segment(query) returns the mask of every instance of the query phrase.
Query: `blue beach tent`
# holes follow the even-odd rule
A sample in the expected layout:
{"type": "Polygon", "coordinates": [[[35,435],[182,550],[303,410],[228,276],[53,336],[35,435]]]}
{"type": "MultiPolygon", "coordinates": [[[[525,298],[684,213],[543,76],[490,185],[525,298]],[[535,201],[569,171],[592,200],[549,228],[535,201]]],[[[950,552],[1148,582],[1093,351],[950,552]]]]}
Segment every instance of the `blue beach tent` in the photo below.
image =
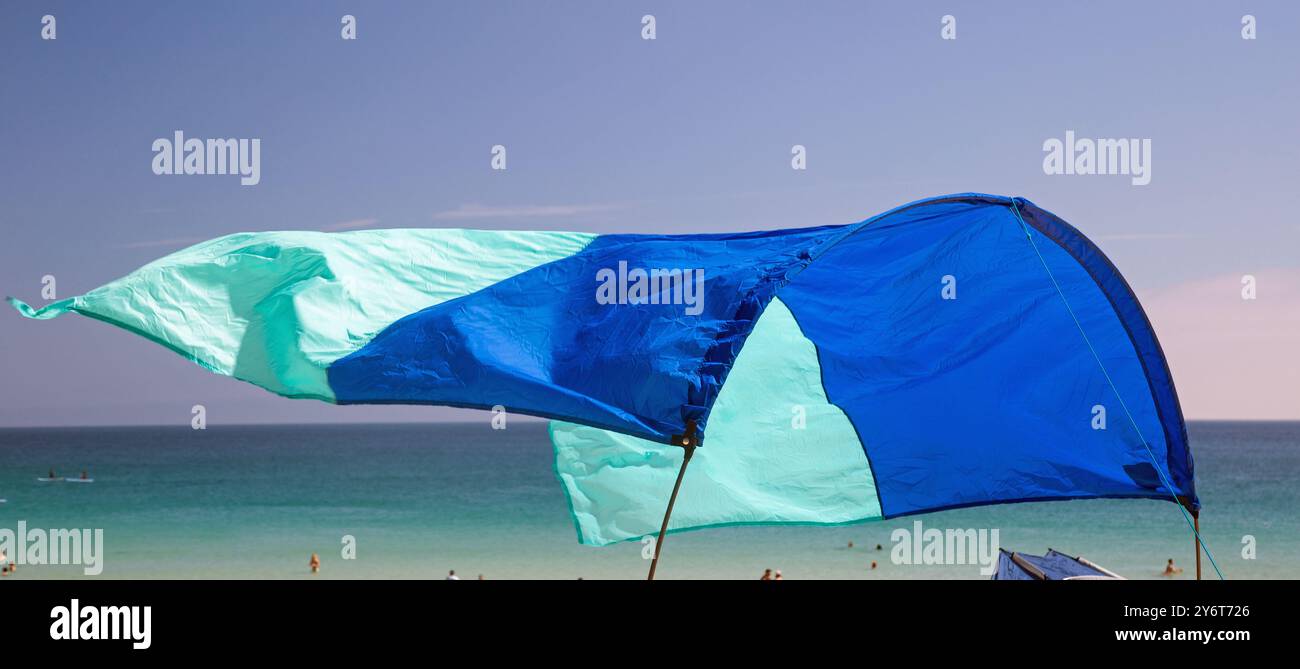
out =
{"type": "Polygon", "coordinates": [[[236,233],[183,249],[90,292],[35,309],[10,298],[23,315],[42,320],[75,311],[150,338],[213,372],[230,375],[284,396],[343,404],[391,403],[493,408],[550,418],[556,474],[567,496],[579,542],[599,545],[701,527],[770,523],[839,524],[986,504],[1088,498],[1148,498],[1181,502],[1192,514],[1199,508],[1187,435],[1172,378],[1152,326],[1124,278],[1095,245],[1062,219],[1022,198],[960,193],[914,202],[853,224],[740,233],[663,235],[420,229],[236,233]],[[663,518],[664,502],[681,488],[671,519],[663,518]]]}

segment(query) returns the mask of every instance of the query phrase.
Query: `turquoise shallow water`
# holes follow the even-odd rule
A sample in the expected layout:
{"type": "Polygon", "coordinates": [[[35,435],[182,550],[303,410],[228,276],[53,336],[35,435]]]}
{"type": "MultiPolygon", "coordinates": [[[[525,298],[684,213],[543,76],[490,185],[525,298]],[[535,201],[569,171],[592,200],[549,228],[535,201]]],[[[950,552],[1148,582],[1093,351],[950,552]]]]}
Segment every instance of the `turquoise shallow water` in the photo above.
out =
{"type": "MultiPolygon", "coordinates": [[[[464,578],[643,578],[647,566],[640,543],[598,548],[579,546],[554,472],[544,423],[517,423],[497,432],[484,424],[272,426],[211,426],[204,431],[167,427],[0,429],[0,520],[0,528],[16,529],[21,519],[33,527],[105,529],[104,578],[304,578],[310,553],[319,552],[324,567],[317,578],[443,578],[451,568],[464,578]],[[37,483],[51,466],[64,476],[89,468],[94,484],[37,483]],[[356,537],[357,560],[343,560],[340,554],[344,534],[356,537]]],[[[982,578],[976,567],[896,565],[889,560],[890,532],[920,519],[926,528],[998,528],[1002,547],[1035,553],[1052,548],[1082,555],[1131,578],[1153,578],[1170,556],[1191,572],[1193,539],[1174,504],[1140,500],[1088,500],[981,507],[844,527],[737,527],[673,534],[666,543],[660,578],[755,578],[767,567],[781,569],[787,578],[982,578]]],[[[1300,578],[1300,491],[1300,423],[1217,423],[1190,424],[1206,539],[1228,578],[1300,578]],[[1242,536],[1255,536],[1258,559],[1242,558],[1242,536]]],[[[13,578],[82,577],[80,567],[25,566],[13,578]]]]}

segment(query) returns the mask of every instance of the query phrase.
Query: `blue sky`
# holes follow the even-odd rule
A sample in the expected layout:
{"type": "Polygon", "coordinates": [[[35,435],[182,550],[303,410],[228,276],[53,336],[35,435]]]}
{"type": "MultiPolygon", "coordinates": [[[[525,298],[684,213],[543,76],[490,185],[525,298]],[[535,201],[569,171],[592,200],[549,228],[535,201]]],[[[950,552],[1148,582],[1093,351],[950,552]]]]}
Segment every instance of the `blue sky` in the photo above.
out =
{"type": "MultiPolygon", "coordinates": [[[[0,292],[39,302],[42,275],[55,275],[61,297],[84,292],[190,243],[236,231],[373,227],[466,227],[623,232],[705,232],[846,223],[922,197],[966,190],[1023,196],[1067,219],[1099,243],[1143,298],[1166,348],[1189,418],[1300,418],[1300,156],[1300,4],[1283,2],[1078,3],[956,2],[646,2],[471,3],[10,3],[0,10],[0,97],[5,103],[0,132],[0,292]],[[177,129],[192,137],[261,138],[261,184],[243,188],[235,177],[167,177],[151,173],[152,141],[177,129]],[[1134,187],[1127,177],[1044,175],[1042,143],[1070,129],[1084,137],[1151,138],[1152,184],[1134,187]],[[1237,294],[1243,273],[1260,278],[1260,299],[1244,305],[1237,294]],[[490,147],[507,146],[509,170],[490,170],[490,147]],[[1241,15],[1257,16],[1259,39],[1241,40],[1241,15]],[[358,40],[340,40],[340,16],[358,19],[358,40]],[[807,146],[808,170],[790,169],[790,148],[807,146]],[[43,14],[57,17],[57,40],[39,39],[43,14]],[[656,16],[657,40],[641,40],[641,15],[656,16]],[[957,18],[957,40],[939,39],[944,14],[957,18]]],[[[226,378],[209,375],[160,347],[88,319],[29,322],[6,310],[0,319],[0,424],[188,423],[191,404],[206,404],[211,421],[423,420],[474,415],[430,408],[340,407],[283,399],[226,378]]]]}

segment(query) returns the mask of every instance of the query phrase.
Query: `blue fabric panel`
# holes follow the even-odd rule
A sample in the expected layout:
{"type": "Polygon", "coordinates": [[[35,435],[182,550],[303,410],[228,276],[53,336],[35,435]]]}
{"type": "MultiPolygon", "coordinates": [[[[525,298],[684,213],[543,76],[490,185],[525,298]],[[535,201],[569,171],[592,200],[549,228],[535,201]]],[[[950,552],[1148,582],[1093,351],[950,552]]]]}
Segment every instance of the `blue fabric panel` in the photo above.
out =
{"type": "Polygon", "coordinates": [[[1083,267],[1106,295],[1122,325],[1128,333],[1139,361],[1145,372],[1160,420],[1172,482],[1177,490],[1184,491],[1193,508],[1199,509],[1200,504],[1195,494],[1194,465],[1180,404],[1166,359],[1152,326],[1135,294],[1113,264],[1094,244],[1068,223],[1022,198],[1016,198],[1017,207],[1024,221],[1065,250],[1083,267]]]}
{"type": "MultiPolygon", "coordinates": [[[[1171,449],[1145,368],[1113,303],[1141,312],[1130,294],[1110,295],[1067,250],[1035,229],[1039,257],[1006,198],[970,195],[923,201],[871,219],[826,250],[779,293],[818,350],[828,399],[846,411],[865,447],[886,517],[980,504],[1092,497],[1172,497],[1160,482],[1143,442],[1145,437],[1161,467],[1183,468],[1173,480],[1191,482],[1185,443],[1172,444],[1181,456],[1168,459],[1171,449]],[[1045,270],[1043,262],[1051,269],[1119,392],[1116,396],[1045,270]],[[1098,405],[1106,410],[1106,429],[1093,429],[1094,410],[1098,405]],[[955,279],[956,299],[944,299],[945,277],[955,279]]],[[[1190,485],[1176,485],[1176,494],[1195,496],[1190,485]]]]}
{"type": "Polygon", "coordinates": [[[742,344],[776,289],[813,258],[817,249],[847,231],[847,226],[737,234],[699,235],[609,235],[598,237],[577,254],[527,271],[470,295],[420,311],[395,322],[363,348],[333,363],[327,373],[339,403],[422,403],[476,407],[504,406],[507,410],[567,420],[662,442],[683,431],[686,419],[695,419],[700,430],[706,429],[708,413],[742,344]],[[627,270],[677,269],[703,272],[703,299],[696,314],[684,295],[661,298],[665,304],[642,303],[602,304],[596,299],[601,270],[619,271],[621,262],[627,270]]]}

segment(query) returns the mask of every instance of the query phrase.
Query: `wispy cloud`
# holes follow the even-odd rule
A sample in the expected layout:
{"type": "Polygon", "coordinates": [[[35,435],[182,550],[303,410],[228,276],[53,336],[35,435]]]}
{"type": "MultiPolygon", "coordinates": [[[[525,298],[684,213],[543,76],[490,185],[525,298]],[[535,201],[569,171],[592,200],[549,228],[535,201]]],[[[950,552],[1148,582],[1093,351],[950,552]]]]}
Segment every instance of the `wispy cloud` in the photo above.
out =
{"type": "Polygon", "coordinates": [[[453,220],[569,216],[574,216],[618,209],[620,205],[600,204],[572,205],[528,205],[506,206],[488,206],[477,204],[464,204],[455,209],[438,212],[433,215],[433,220],[453,220]]]}
{"type": "Polygon", "coordinates": [[[360,229],[372,227],[378,223],[380,219],[374,218],[361,218],[337,223],[323,227],[322,230],[333,231],[339,231],[360,229]]]}

